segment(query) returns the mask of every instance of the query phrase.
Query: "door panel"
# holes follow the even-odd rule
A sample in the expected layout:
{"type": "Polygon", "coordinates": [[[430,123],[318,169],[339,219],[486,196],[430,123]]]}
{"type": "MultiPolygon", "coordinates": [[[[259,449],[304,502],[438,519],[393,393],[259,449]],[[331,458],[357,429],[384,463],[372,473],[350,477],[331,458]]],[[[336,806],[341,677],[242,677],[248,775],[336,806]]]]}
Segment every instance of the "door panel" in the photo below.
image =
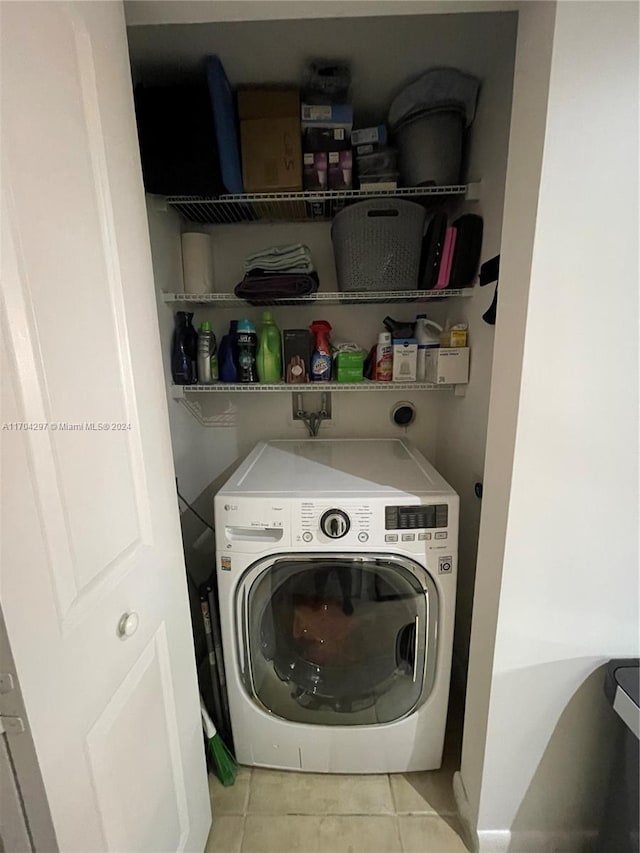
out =
{"type": "Polygon", "coordinates": [[[189,830],[185,786],[180,757],[174,708],[174,698],[164,625],[159,630],[130,671],[88,734],[87,743],[96,791],[102,806],[102,817],[109,849],[154,853],[182,850],[189,830]],[[138,742],[142,730],[144,734],[143,744],[138,742]],[[114,786],[113,779],[119,779],[119,784],[114,786]]]}
{"type": "Polygon", "coordinates": [[[193,652],[166,411],[145,208],[140,170],[123,13],[121,3],[1,3],[2,191],[3,423],[2,525],[3,560],[0,578],[3,609],[59,845],[66,851],[203,849],[210,821],[193,652]],[[125,640],[117,632],[120,616],[133,610],[139,615],[138,631],[125,640]],[[37,430],[10,426],[37,423],[37,430]]]}

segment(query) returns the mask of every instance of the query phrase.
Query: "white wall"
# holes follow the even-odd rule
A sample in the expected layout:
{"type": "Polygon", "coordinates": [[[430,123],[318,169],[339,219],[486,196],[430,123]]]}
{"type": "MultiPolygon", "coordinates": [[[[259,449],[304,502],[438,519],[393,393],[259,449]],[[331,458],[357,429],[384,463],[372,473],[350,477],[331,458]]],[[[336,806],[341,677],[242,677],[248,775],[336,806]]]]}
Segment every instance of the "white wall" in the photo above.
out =
{"type": "Polygon", "coordinates": [[[483,78],[495,68],[507,47],[512,33],[514,13],[481,13],[475,14],[356,18],[346,19],[225,22],[212,24],[129,27],[128,36],[135,78],[150,82],[174,80],[186,75],[203,74],[204,58],[212,54],[220,55],[233,86],[259,82],[282,84],[300,83],[309,58],[319,57],[349,60],[352,76],[351,94],[357,121],[384,120],[393,97],[402,86],[430,67],[451,65],[483,78]]]}
{"type": "MultiPolygon", "coordinates": [[[[491,304],[496,285],[475,289],[473,298],[442,305],[436,304],[426,306],[433,318],[442,322],[447,318],[468,322],[471,350],[470,381],[464,397],[442,396],[438,411],[438,427],[434,463],[460,495],[460,515],[459,562],[454,650],[455,674],[464,682],[468,652],[481,504],[474,491],[475,482],[483,479],[485,449],[494,338],[494,328],[483,321],[482,316],[491,304]]],[[[501,28],[492,41],[494,50],[487,59],[476,119],[472,128],[472,143],[470,147],[469,180],[481,182],[480,200],[476,203],[466,205],[462,212],[476,213],[483,217],[484,226],[481,262],[491,259],[501,251],[501,234],[508,152],[517,21],[515,15],[500,18],[501,28]]]]}
{"type": "Polygon", "coordinates": [[[259,20],[346,17],[416,15],[487,11],[505,11],[518,8],[518,0],[271,0],[267,3],[262,0],[162,0],[125,0],[125,11],[128,26],[231,21],[254,21],[259,20]]]}
{"type": "MultiPolygon", "coordinates": [[[[607,786],[610,746],[606,736],[614,720],[603,698],[601,664],[613,656],[638,655],[638,12],[636,3],[558,3],[555,25],[544,154],[533,249],[520,400],[502,570],[502,578],[481,785],[470,771],[471,742],[478,730],[478,701],[467,709],[462,776],[471,803],[479,797],[478,822],[482,850],[546,850],[561,842],[563,850],[582,849],[596,831],[607,786]],[[595,344],[605,331],[606,348],[595,344]],[[602,227],[608,212],[612,227],[602,227]]],[[[476,588],[495,580],[496,567],[487,565],[487,556],[499,557],[488,541],[492,531],[483,530],[476,588]]],[[[488,658],[490,646],[476,628],[474,615],[471,660],[488,658]]],[[[489,451],[495,452],[501,430],[490,428],[489,451]]],[[[544,9],[537,23],[544,27],[544,9]]]]}
{"type": "Polygon", "coordinates": [[[555,12],[555,2],[524,3],[519,15],[502,239],[499,309],[495,338],[486,450],[484,488],[474,592],[461,771],[472,827],[477,826],[492,668],[492,652],[495,636],[518,409],[521,367],[527,311],[529,282],[546,120],[546,113],[555,12]]]}

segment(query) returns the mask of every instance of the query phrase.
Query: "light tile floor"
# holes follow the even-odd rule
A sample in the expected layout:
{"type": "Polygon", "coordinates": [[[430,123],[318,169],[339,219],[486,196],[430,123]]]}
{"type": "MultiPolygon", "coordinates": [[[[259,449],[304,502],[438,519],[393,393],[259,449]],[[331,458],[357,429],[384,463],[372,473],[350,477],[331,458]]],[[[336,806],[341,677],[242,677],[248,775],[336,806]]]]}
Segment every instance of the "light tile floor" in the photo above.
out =
{"type": "Polygon", "coordinates": [[[234,786],[226,789],[213,777],[209,778],[213,817],[213,825],[205,853],[465,853],[466,848],[461,838],[452,790],[452,775],[458,765],[459,745],[448,741],[442,770],[428,772],[366,776],[313,774],[241,768],[234,786]]]}

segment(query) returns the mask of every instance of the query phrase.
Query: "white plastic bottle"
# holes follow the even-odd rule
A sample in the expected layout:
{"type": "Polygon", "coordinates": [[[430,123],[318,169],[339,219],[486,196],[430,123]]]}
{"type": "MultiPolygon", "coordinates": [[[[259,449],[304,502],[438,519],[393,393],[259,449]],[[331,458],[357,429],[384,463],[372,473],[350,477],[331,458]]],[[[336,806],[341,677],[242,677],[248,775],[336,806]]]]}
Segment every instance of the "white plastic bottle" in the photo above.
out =
{"type": "Polygon", "coordinates": [[[426,314],[418,314],[416,317],[415,336],[418,346],[416,378],[418,382],[424,382],[426,373],[426,358],[427,350],[431,348],[438,348],[440,345],[440,334],[443,330],[441,326],[433,321],[428,319],[426,314]]]}
{"type": "Polygon", "coordinates": [[[393,351],[391,334],[387,332],[379,333],[378,342],[376,347],[375,360],[374,379],[377,381],[391,381],[393,372],[393,351]]]}

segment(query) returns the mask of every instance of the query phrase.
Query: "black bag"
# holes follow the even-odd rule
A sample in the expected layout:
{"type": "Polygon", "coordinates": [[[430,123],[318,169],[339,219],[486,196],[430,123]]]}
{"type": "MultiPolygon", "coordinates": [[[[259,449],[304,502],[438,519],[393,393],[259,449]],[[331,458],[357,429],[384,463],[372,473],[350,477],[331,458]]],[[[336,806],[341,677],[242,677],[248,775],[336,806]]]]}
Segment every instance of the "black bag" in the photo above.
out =
{"type": "Polygon", "coordinates": [[[437,282],[439,272],[447,225],[447,217],[445,213],[439,212],[434,214],[428,226],[423,242],[419,279],[421,289],[432,289],[437,282]]]}
{"type": "Polygon", "coordinates": [[[146,192],[164,195],[216,196],[225,191],[221,178],[217,142],[209,90],[206,85],[173,85],[153,87],[138,86],[135,91],[135,104],[144,182],[146,192]]]}
{"type": "Polygon", "coordinates": [[[475,214],[465,214],[457,219],[453,224],[457,230],[456,239],[450,277],[448,287],[456,289],[472,286],[475,277],[478,269],[481,254],[483,231],[483,218],[475,214]]]}

